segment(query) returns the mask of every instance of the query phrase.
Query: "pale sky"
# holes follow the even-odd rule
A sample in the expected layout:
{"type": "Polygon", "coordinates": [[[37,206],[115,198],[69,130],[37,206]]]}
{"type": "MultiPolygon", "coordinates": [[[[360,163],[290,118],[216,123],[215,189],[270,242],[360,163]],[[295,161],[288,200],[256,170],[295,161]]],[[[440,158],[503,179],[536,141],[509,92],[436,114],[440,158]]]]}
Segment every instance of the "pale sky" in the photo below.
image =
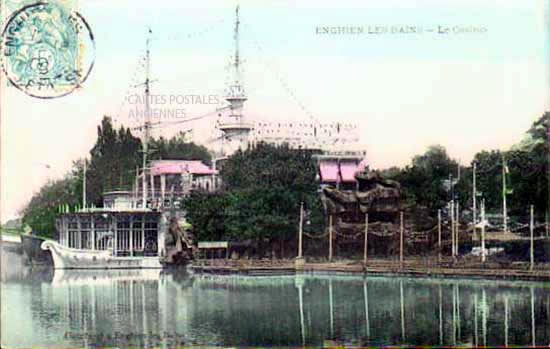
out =
{"type": "MultiPolygon", "coordinates": [[[[467,165],[476,152],[485,149],[506,149],[520,140],[529,126],[549,108],[548,34],[549,2],[541,0],[358,1],[347,0],[333,1],[263,1],[241,0],[241,55],[244,60],[244,80],[249,99],[245,106],[246,117],[264,120],[310,120],[297,103],[295,98],[320,122],[352,122],[358,125],[361,144],[373,168],[406,165],[414,155],[437,143],[446,147],[450,155],[467,165]],[[317,27],[362,27],[364,34],[317,34],[317,27]],[[422,33],[392,34],[390,29],[404,26],[422,28],[422,33]],[[369,34],[365,31],[375,26],[387,28],[388,33],[369,34]],[[457,28],[479,28],[482,33],[456,33],[457,28]],[[449,34],[438,34],[438,29],[448,27],[449,34]]],[[[105,113],[116,118],[117,124],[136,125],[130,116],[131,103],[123,103],[126,95],[140,93],[140,88],[129,87],[144,79],[143,69],[135,69],[144,50],[147,27],[152,29],[152,78],[157,80],[152,87],[153,95],[209,95],[222,96],[227,78],[227,63],[232,52],[233,21],[235,1],[152,1],[138,0],[96,1],[79,0],[79,11],[89,24],[95,37],[96,49],[95,65],[83,88],[68,96],[47,100],[33,98],[12,87],[2,86],[1,143],[1,222],[13,217],[48,178],[61,178],[71,167],[72,161],[88,155],[96,139],[96,127],[105,113]]],[[[193,128],[198,142],[211,138],[215,118],[207,118],[200,121],[162,130],[163,134],[170,135],[182,129],[193,128]]],[[[158,106],[170,109],[184,109],[189,118],[213,110],[217,105],[172,103],[158,106]]]]}

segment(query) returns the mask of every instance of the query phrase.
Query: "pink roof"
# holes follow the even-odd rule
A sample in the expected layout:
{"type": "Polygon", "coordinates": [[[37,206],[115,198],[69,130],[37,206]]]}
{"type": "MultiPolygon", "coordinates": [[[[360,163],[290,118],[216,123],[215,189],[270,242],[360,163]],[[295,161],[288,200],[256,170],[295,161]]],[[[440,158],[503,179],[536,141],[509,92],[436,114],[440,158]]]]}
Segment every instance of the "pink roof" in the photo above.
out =
{"type": "Polygon", "coordinates": [[[344,182],[355,182],[355,176],[354,176],[358,169],[358,165],[356,163],[352,162],[341,162],[340,164],[340,168],[342,180],[344,182]]]}
{"type": "Polygon", "coordinates": [[[320,174],[321,178],[321,181],[326,182],[337,182],[338,178],[338,166],[336,162],[332,161],[321,161],[319,165],[320,174]]]}
{"type": "Polygon", "coordinates": [[[193,174],[214,174],[218,172],[210,168],[203,163],[199,160],[162,160],[157,162],[153,162],[151,170],[152,175],[171,174],[179,174],[187,172],[193,174]]]}

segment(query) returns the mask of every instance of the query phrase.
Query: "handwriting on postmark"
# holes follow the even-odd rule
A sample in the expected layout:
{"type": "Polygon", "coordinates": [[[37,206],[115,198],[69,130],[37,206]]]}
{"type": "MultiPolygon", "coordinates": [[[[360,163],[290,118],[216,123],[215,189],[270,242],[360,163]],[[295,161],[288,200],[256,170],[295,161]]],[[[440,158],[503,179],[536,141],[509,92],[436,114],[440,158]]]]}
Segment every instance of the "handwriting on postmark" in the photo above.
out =
{"type": "Polygon", "coordinates": [[[95,44],[92,32],[88,24],[79,13],[69,11],[61,5],[51,2],[40,2],[23,7],[12,14],[6,23],[2,33],[2,43],[3,69],[11,84],[28,95],[39,98],[54,98],[64,96],[69,94],[81,86],[88,77],[93,67],[95,55],[95,44]]]}

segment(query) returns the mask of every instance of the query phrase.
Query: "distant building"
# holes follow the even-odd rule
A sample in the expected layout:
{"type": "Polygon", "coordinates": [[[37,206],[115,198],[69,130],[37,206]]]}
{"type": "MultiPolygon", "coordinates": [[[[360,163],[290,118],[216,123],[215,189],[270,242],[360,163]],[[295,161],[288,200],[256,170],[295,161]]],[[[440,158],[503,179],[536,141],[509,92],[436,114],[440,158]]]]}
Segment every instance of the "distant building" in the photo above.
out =
{"type": "MultiPolygon", "coordinates": [[[[173,200],[187,196],[193,190],[203,190],[211,192],[217,189],[219,185],[218,171],[211,168],[199,160],[151,160],[150,167],[145,173],[146,177],[147,203],[147,207],[158,208],[171,205],[173,200]]],[[[143,174],[141,174],[136,182],[134,194],[137,206],[142,206],[143,190],[143,174]]]]}

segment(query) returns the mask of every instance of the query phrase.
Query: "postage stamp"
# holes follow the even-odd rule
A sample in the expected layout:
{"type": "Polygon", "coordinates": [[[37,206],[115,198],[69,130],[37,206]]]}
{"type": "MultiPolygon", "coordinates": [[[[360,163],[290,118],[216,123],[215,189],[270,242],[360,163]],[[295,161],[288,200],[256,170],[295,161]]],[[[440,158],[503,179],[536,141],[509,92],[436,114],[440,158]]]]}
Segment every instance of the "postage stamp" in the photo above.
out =
{"type": "Polygon", "coordinates": [[[3,63],[2,67],[11,85],[31,96],[39,98],[53,98],[65,96],[82,86],[92,70],[95,56],[95,44],[93,35],[89,25],[79,13],[68,9],[62,5],[54,2],[37,2],[23,7],[14,12],[7,20],[2,32],[2,49],[3,63]]]}

